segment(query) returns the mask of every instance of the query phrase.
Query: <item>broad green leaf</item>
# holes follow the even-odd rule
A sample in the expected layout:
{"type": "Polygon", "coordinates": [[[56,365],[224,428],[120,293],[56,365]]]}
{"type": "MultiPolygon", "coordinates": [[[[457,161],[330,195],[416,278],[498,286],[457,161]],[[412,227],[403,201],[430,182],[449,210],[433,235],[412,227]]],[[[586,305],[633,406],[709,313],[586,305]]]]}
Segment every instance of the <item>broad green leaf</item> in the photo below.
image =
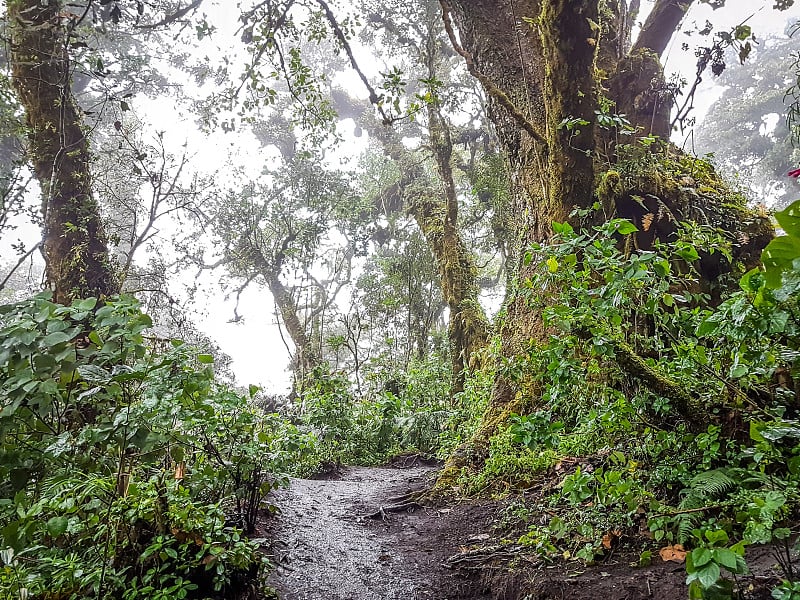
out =
{"type": "Polygon", "coordinates": [[[709,548],[702,547],[694,549],[691,553],[692,563],[697,571],[701,569],[701,568],[712,560],[713,556],[711,551],[709,548]]]}
{"type": "Polygon", "coordinates": [[[727,544],[729,540],[729,536],[724,530],[720,529],[714,530],[706,530],[704,534],[707,540],[713,545],[720,544],[727,544]]]}
{"type": "Polygon", "coordinates": [[[56,516],[51,518],[47,521],[46,528],[49,535],[54,538],[59,536],[66,532],[68,525],[68,518],[61,516],[56,516]]]}
{"type": "Polygon", "coordinates": [[[200,363],[205,364],[213,364],[214,362],[214,358],[212,355],[208,354],[198,354],[197,359],[200,363]]]}
{"type": "Polygon", "coordinates": [[[97,303],[97,298],[88,298],[73,302],[72,307],[73,308],[80,312],[91,311],[96,307],[97,303]]]}
{"type": "Polygon", "coordinates": [[[742,377],[747,374],[749,370],[747,365],[737,364],[732,366],[730,370],[729,377],[733,379],[737,379],[742,377]]]}
{"type": "Polygon", "coordinates": [[[546,262],[548,269],[550,273],[554,273],[557,272],[559,264],[556,258],[552,256],[548,258],[546,262]]]}
{"type": "Polygon", "coordinates": [[[779,224],[786,234],[795,238],[800,238],[800,199],[791,204],[785,209],[776,213],[774,215],[779,224]]]}
{"type": "Polygon", "coordinates": [[[780,286],[782,272],[793,268],[794,260],[800,257],[800,238],[787,235],[773,239],[762,252],[762,262],[765,268],[765,277],[767,285],[772,288],[776,288],[780,286]]]}
{"type": "Polygon", "coordinates": [[[45,336],[42,340],[42,345],[49,347],[55,346],[55,345],[69,341],[70,337],[66,333],[62,332],[54,332],[45,336]]]}
{"type": "Polygon", "coordinates": [[[736,572],[738,565],[737,559],[739,558],[737,554],[726,548],[716,548],[713,552],[713,557],[716,562],[727,569],[732,572],[736,572]]]}
{"type": "Polygon", "coordinates": [[[721,572],[718,564],[714,562],[710,562],[701,569],[698,569],[697,574],[697,579],[704,588],[711,588],[720,578],[721,572]]]}
{"type": "Polygon", "coordinates": [[[751,421],[749,428],[749,434],[751,439],[756,442],[762,442],[766,441],[766,439],[761,432],[765,425],[763,422],[751,421]]]}
{"type": "Polygon", "coordinates": [[[631,222],[626,220],[619,219],[621,220],[616,220],[616,230],[619,234],[623,235],[632,234],[640,230],[631,222]]]}

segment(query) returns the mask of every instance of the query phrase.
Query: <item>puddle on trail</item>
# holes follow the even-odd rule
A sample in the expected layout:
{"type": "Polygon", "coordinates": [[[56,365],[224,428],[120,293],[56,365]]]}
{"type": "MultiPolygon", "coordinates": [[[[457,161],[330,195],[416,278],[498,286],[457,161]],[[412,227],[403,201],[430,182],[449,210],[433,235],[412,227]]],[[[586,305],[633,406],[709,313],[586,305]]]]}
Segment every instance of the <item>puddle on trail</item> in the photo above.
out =
{"type": "Polygon", "coordinates": [[[442,595],[442,580],[452,576],[441,567],[442,541],[435,534],[436,508],[423,508],[411,514],[390,515],[388,522],[366,516],[391,503],[390,498],[425,487],[432,474],[431,467],[414,467],[405,469],[379,468],[347,468],[341,478],[326,480],[292,480],[290,488],[276,493],[273,502],[282,510],[272,529],[275,540],[273,550],[276,569],[268,583],[278,591],[281,600],[440,600],[446,597],[478,597],[442,595]]]}

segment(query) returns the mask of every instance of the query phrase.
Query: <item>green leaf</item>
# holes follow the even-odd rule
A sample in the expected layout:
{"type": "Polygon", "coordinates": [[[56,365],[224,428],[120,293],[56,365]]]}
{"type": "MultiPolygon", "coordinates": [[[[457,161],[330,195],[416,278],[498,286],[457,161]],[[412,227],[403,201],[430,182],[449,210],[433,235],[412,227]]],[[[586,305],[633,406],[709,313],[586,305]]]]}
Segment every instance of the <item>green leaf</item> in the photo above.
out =
{"type": "Polygon", "coordinates": [[[752,421],[751,420],[749,428],[749,434],[751,439],[756,442],[763,442],[767,439],[762,435],[761,431],[766,424],[762,422],[752,421]]]}
{"type": "Polygon", "coordinates": [[[626,220],[619,219],[621,220],[615,220],[616,230],[619,234],[623,235],[632,234],[640,230],[631,222],[626,220]]]}
{"type": "Polygon", "coordinates": [[[784,271],[792,269],[794,260],[800,256],[800,238],[787,235],[773,239],[762,252],[762,262],[765,268],[765,277],[767,285],[773,289],[779,287],[781,283],[781,276],[784,271]]]}
{"type": "Polygon", "coordinates": [[[83,312],[87,312],[92,310],[96,307],[97,303],[97,298],[87,298],[82,300],[74,302],[72,307],[78,311],[83,312]]]}
{"type": "Polygon", "coordinates": [[[249,385],[249,394],[250,398],[253,398],[257,394],[260,389],[259,386],[253,385],[251,385],[253,384],[249,385]]]}
{"type": "Polygon", "coordinates": [[[69,341],[70,337],[66,334],[62,332],[56,332],[46,335],[42,340],[42,345],[49,347],[55,346],[55,345],[69,341]]]}
{"type": "Polygon", "coordinates": [[[702,586],[707,589],[713,586],[720,578],[721,573],[719,565],[714,562],[710,562],[697,572],[697,579],[702,586]]]}
{"type": "Polygon", "coordinates": [[[738,569],[738,555],[732,551],[726,548],[716,548],[713,552],[713,557],[716,562],[730,571],[735,573],[738,569]]]}
{"type": "Polygon", "coordinates": [[[197,359],[200,363],[205,364],[213,364],[214,362],[214,358],[212,355],[208,354],[198,354],[197,359]]]}
{"type": "Polygon", "coordinates": [[[787,235],[797,238],[800,238],[800,199],[791,204],[785,209],[776,213],[774,215],[780,226],[785,231],[787,235]]]}
{"type": "Polygon", "coordinates": [[[752,30],[750,26],[746,25],[737,25],[734,32],[734,36],[736,40],[741,41],[747,40],[752,34],[752,30]]]}
{"type": "Polygon", "coordinates": [[[714,558],[710,549],[704,547],[700,547],[693,550],[691,554],[692,558],[692,563],[694,566],[695,570],[700,570],[700,568],[709,563],[714,558]]]}
{"type": "Polygon", "coordinates": [[[68,525],[68,518],[61,516],[51,517],[47,522],[46,528],[49,535],[54,538],[59,536],[66,532],[68,525]]]}
{"type": "Polygon", "coordinates": [[[546,262],[548,269],[550,273],[556,273],[558,269],[559,264],[556,258],[552,256],[548,258],[546,262]]]}
{"type": "Polygon", "coordinates": [[[729,377],[733,379],[737,379],[742,377],[747,374],[749,370],[747,366],[748,365],[738,364],[732,366],[730,370],[729,377]]]}

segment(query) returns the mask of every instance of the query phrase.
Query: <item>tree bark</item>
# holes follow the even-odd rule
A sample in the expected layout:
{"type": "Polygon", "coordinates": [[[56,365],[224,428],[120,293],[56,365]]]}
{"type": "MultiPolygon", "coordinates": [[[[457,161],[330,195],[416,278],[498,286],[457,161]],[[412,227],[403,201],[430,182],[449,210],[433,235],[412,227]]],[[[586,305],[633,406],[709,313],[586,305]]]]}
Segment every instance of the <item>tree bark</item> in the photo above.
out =
{"type": "Polygon", "coordinates": [[[321,362],[320,356],[298,315],[292,294],[280,280],[278,275],[264,273],[265,278],[287,332],[295,346],[295,351],[293,362],[296,382],[301,383],[321,362]]]}
{"type": "Polygon", "coordinates": [[[107,243],[97,203],[92,195],[89,150],[81,115],[71,92],[69,47],[70,29],[76,17],[64,12],[62,1],[10,0],[7,4],[7,18],[10,25],[12,78],[14,88],[25,110],[29,142],[28,154],[42,191],[43,233],[43,250],[46,266],[46,279],[53,291],[54,302],[66,304],[80,297],[112,295],[119,291],[119,285],[109,258],[107,243]]]}
{"type": "Polygon", "coordinates": [[[692,4],[695,0],[657,0],[633,46],[632,52],[644,49],[648,49],[660,57],[664,52],[692,4]]]}

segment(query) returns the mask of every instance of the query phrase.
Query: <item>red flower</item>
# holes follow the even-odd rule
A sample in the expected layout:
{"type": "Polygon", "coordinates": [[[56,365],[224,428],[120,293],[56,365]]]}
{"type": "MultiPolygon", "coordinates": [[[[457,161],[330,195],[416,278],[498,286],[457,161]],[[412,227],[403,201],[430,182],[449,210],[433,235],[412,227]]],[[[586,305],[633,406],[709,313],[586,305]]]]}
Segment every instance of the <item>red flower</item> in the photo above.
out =
{"type": "Polygon", "coordinates": [[[787,174],[787,176],[791,177],[796,178],[800,177],[800,168],[792,170],[790,170],[787,174]]]}

